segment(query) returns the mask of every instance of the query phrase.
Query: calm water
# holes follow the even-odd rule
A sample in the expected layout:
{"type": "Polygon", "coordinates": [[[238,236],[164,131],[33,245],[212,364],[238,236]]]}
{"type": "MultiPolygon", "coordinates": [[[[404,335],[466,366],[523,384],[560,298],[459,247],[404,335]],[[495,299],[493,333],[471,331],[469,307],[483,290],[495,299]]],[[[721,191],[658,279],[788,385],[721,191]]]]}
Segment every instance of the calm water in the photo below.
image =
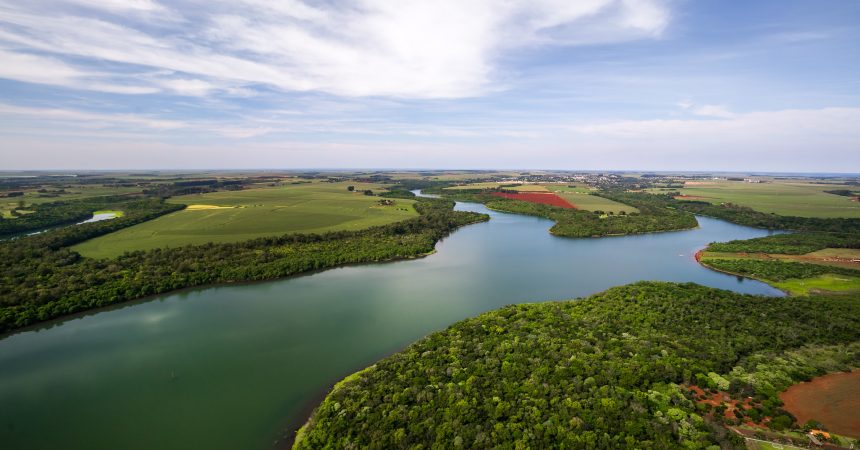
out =
{"type": "MultiPolygon", "coordinates": [[[[537,218],[491,212],[491,222],[464,227],[437,245],[437,254],[418,260],[335,269],[303,277],[249,285],[208,288],[169,295],[7,337],[0,342],[0,447],[7,449],[270,449],[287,424],[301,419],[315,396],[340,378],[430,332],[467,317],[511,303],[578,297],[637,280],[689,281],[749,293],[780,295],[778,291],[756,281],[744,280],[703,269],[692,259],[695,251],[710,242],[763,236],[769,232],[699,217],[701,228],[682,232],[582,240],[552,237],[547,231],[552,222],[537,218]]],[[[457,209],[488,212],[482,205],[459,204],[457,209]]]]}

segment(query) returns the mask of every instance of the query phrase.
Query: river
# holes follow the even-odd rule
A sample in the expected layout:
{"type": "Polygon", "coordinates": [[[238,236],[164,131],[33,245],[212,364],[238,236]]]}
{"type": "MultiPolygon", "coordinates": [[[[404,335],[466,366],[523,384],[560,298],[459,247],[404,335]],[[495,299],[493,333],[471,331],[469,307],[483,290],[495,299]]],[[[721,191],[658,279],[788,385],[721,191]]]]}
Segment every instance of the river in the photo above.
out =
{"type": "Polygon", "coordinates": [[[700,228],[687,231],[594,239],[555,238],[546,231],[553,223],[545,219],[488,211],[483,205],[458,203],[457,209],[490,213],[491,221],[464,227],[437,244],[437,253],[421,259],[332,269],[315,274],[268,282],[187,290],[63,320],[0,339],[0,442],[4,449],[230,449],[271,449],[275,440],[282,439],[288,425],[300,422],[319,393],[339,379],[429,333],[464,318],[512,303],[579,297],[638,280],[688,281],[748,293],[782,295],[779,291],[757,281],[741,279],[701,268],[692,255],[709,242],[765,236],[770,232],[699,216],[700,228]]]}

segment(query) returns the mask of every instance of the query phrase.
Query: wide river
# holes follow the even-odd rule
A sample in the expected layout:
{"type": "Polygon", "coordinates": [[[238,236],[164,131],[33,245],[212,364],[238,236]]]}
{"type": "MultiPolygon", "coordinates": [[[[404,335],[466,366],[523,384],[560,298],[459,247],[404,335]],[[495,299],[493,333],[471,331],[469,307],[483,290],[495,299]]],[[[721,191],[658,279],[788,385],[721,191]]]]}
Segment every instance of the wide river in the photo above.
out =
{"type": "Polygon", "coordinates": [[[574,298],[638,280],[688,281],[748,293],[782,295],[763,283],[717,273],[698,266],[692,255],[707,243],[764,236],[769,232],[702,217],[699,229],[668,233],[594,239],[555,238],[546,231],[553,223],[539,218],[493,212],[481,205],[459,203],[457,209],[490,213],[491,221],[463,227],[437,245],[437,253],[422,259],[333,269],[305,276],[262,283],[204,288],[169,294],[14,334],[0,341],[0,447],[10,450],[59,449],[208,449],[270,449],[290,426],[301,421],[321,392],[341,378],[429,333],[465,318],[512,303],[574,298]]]}

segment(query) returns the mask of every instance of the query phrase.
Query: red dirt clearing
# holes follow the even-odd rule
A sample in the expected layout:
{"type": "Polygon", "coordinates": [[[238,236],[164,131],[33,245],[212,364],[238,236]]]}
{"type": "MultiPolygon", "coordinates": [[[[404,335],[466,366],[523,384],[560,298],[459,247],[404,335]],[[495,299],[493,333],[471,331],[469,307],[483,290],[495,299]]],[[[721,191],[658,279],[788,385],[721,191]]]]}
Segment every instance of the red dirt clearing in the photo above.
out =
{"type": "Polygon", "coordinates": [[[524,201],[533,203],[542,204],[564,208],[571,209],[575,209],[575,206],[564,199],[553,193],[531,192],[516,193],[494,192],[492,195],[509,199],[524,201]]]}
{"type": "Polygon", "coordinates": [[[816,378],[810,381],[794,385],[779,395],[781,400],[785,403],[784,409],[790,412],[796,417],[799,424],[805,423],[809,420],[817,420],[824,424],[829,431],[855,438],[860,438],[860,369],[849,372],[835,373],[816,378]]]}

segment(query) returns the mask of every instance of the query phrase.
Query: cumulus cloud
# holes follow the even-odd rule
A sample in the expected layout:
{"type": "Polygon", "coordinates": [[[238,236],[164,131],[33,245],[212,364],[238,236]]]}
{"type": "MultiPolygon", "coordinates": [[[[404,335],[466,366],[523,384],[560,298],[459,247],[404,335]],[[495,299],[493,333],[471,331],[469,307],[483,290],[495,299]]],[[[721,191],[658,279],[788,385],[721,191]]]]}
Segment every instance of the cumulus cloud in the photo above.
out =
{"type": "MultiPolygon", "coordinates": [[[[151,0],[70,0],[53,2],[0,2],[0,46],[19,58],[44,56],[41,63],[63,70],[80,70],[77,66],[114,64],[113,77],[133,79],[143,71],[161,70],[174,73],[165,79],[146,80],[146,88],[198,96],[260,84],[286,91],[314,91],[343,96],[386,96],[408,98],[457,98],[479,95],[490,89],[498,78],[500,56],[511,49],[547,45],[583,45],[658,37],[670,22],[670,12],[664,0],[510,0],[438,1],[341,0],[323,9],[301,0],[270,2],[261,0],[213,1],[188,0],[171,2],[170,8],[151,0]]],[[[81,76],[70,76],[53,83],[30,71],[16,76],[0,73],[4,77],[25,81],[91,89],[99,88],[81,76]]]]}

